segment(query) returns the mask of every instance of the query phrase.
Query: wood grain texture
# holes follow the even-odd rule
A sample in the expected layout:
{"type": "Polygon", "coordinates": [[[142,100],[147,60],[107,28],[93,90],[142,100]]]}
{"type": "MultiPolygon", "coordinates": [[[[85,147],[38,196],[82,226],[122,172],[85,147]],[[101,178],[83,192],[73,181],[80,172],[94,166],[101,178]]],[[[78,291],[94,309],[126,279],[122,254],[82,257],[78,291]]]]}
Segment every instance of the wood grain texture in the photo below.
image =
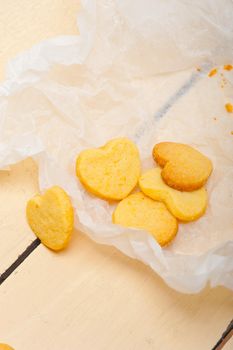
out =
{"type": "Polygon", "coordinates": [[[7,280],[0,288],[0,309],[5,318],[0,318],[0,331],[2,340],[14,346],[17,350],[30,349],[33,343],[33,350],[45,349],[70,350],[77,349],[88,350],[93,349],[100,350],[109,349],[114,350],[121,349],[125,350],[158,349],[169,350],[173,349],[182,350],[211,349],[232,317],[233,303],[233,294],[222,288],[207,290],[198,295],[191,296],[177,293],[166,286],[149,268],[138,262],[124,256],[113,248],[98,245],[76,232],[68,250],[58,254],[51,252],[41,245],[35,251],[21,266],[13,277],[7,280]]]}
{"type": "MultiPolygon", "coordinates": [[[[29,48],[40,41],[58,35],[75,35],[78,33],[76,20],[79,7],[79,2],[76,0],[20,0],[22,1],[10,0],[6,1],[0,0],[0,79],[4,79],[4,74],[8,60],[12,59],[18,53],[29,48]]],[[[38,191],[37,178],[37,169],[35,164],[30,160],[26,160],[20,164],[12,166],[11,171],[0,171],[0,181],[1,185],[0,190],[0,230],[0,274],[2,273],[35,238],[28,226],[25,217],[25,206],[28,199],[38,191]]]]}
{"type": "Polygon", "coordinates": [[[10,0],[0,0],[0,41],[1,45],[0,50],[0,78],[4,78],[4,72],[6,67],[7,61],[18,53],[29,48],[42,40],[59,35],[74,35],[78,33],[76,21],[79,4],[79,0],[10,0]]]}
{"type": "MultiPolygon", "coordinates": [[[[0,287],[0,342],[7,342],[17,350],[31,349],[36,350],[105,350],[137,350],[158,349],[169,350],[173,349],[182,350],[211,349],[220,337],[233,315],[233,294],[224,288],[208,289],[195,296],[182,295],[168,288],[159,277],[147,267],[140,263],[124,256],[113,248],[98,245],[76,232],[67,251],[56,255],[40,245],[0,287]]],[[[77,0],[10,0],[6,1],[0,0],[1,5],[0,18],[0,76],[2,77],[7,61],[17,53],[46,38],[62,34],[77,34],[76,15],[79,6],[77,0]]],[[[37,168],[30,159],[13,166],[11,172],[0,172],[0,214],[0,265],[3,270],[35,238],[26,224],[24,212],[27,199],[37,191],[37,168]]],[[[233,348],[231,339],[224,349],[229,350],[233,348]]]]}
{"type": "Polygon", "coordinates": [[[12,166],[9,171],[0,171],[0,199],[1,197],[0,206],[0,274],[2,274],[14,261],[22,252],[35,238],[34,234],[31,231],[26,222],[25,211],[27,200],[36,193],[38,189],[37,178],[37,169],[36,164],[31,160],[29,159],[12,166]]]}

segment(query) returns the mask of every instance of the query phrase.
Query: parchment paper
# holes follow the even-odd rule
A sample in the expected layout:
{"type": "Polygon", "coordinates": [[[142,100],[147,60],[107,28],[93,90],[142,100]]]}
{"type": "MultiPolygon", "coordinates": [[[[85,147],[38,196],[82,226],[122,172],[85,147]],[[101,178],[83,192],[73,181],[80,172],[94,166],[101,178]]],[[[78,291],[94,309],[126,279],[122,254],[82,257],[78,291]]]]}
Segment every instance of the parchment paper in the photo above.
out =
{"type": "Polygon", "coordinates": [[[79,36],[64,36],[44,41],[19,56],[8,65],[7,79],[0,88],[0,165],[2,169],[31,155],[39,163],[39,177],[41,190],[56,184],[62,186],[71,196],[76,214],[76,227],[98,242],[115,246],[124,253],[147,264],[163,278],[167,284],[178,291],[192,293],[200,291],[209,280],[211,286],[223,285],[233,290],[233,134],[233,115],[226,112],[224,104],[233,101],[233,72],[221,69],[222,65],[233,63],[233,4],[231,0],[174,1],[150,0],[82,0],[78,18],[79,36]],[[111,223],[111,216],[114,206],[87,193],[75,177],[75,160],[79,152],[85,148],[100,146],[110,139],[118,136],[128,136],[139,146],[144,170],[154,166],[151,156],[152,145],[160,141],[184,142],[194,146],[211,158],[214,164],[214,171],[208,183],[209,204],[207,212],[199,221],[187,224],[180,224],[178,236],[169,247],[162,249],[147,232],[119,227],[111,223]],[[210,78],[207,73],[214,66],[219,67],[216,75],[210,78]]]}

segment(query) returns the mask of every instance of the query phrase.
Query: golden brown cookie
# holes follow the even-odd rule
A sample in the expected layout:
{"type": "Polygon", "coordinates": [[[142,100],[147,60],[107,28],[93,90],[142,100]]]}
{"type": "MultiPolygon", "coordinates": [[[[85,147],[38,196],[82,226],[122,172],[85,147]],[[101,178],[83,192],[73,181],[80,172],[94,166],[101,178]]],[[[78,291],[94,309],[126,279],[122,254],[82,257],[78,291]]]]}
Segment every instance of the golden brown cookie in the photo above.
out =
{"type": "Polygon", "coordinates": [[[6,344],[2,343],[0,343],[0,350],[14,350],[12,347],[6,344]]]}
{"type": "Polygon", "coordinates": [[[161,142],[163,143],[156,144],[153,149],[153,157],[156,162],[163,168],[161,175],[166,184],[178,190],[185,191],[193,191],[202,187],[206,182],[212,171],[212,162],[205,156],[195,149],[190,146],[189,145],[171,142],[161,142]]]}
{"type": "Polygon", "coordinates": [[[87,190],[99,197],[110,200],[120,200],[126,197],[133,189],[137,184],[140,174],[140,161],[138,149],[132,141],[126,138],[118,138],[109,142],[102,147],[94,149],[90,149],[82,151],[77,158],[76,167],[77,176],[87,190]]]}
{"type": "Polygon", "coordinates": [[[63,189],[57,186],[54,186],[46,191],[43,195],[37,195],[28,201],[26,211],[28,222],[32,230],[45,246],[55,251],[63,249],[67,246],[72,234],[74,223],[74,211],[69,197],[63,189]]]}
{"type": "Polygon", "coordinates": [[[173,215],[180,220],[185,221],[192,221],[197,219],[204,214],[207,206],[207,193],[204,187],[197,190],[191,192],[179,191],[172,188],[167,185],[163,180],[161,176],[161,168],[157,167],[146,172],[141,176],[139,180],[139,184],[140,188],[144,194],[151,198],[155,200],[162,201],[173,215]]]}
{"type": "Polygon", "coordinates": [[[121,225],[127,227],[136,228],[145,230],[152,234],[153,236],[161,246],[167,245],[176,235],[178,228],[177,219],[171,214],[163,203],[153,200],[147,197],[143,193],[139,192],[129,196],[121,201],[117,206],[113,214],[113,223],[121,225]]]}

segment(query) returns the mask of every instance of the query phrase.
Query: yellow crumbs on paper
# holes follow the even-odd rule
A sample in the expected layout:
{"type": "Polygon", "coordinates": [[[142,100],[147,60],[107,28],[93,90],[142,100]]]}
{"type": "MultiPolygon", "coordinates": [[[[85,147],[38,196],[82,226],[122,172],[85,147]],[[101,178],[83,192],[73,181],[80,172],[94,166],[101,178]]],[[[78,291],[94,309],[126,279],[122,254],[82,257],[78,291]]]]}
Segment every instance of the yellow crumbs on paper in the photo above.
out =
{"type": "Polygon", "coordinates": [[[226,103],[225,106],[226,111],[229,113],[233,113],[233,105],[230,103],[226,103]]]}
{"type": "Polygon", "coordinates": [[[215,68],[211,70],[208,75],[210,77],[214,76],[217,72],[217,68],[215,68]]]}
{"type": "Polygon", "coordinates": [[[224,69],[229,71],[233,69],[233,66],[230,64],[226,65],[224,65],[224,69]]]}

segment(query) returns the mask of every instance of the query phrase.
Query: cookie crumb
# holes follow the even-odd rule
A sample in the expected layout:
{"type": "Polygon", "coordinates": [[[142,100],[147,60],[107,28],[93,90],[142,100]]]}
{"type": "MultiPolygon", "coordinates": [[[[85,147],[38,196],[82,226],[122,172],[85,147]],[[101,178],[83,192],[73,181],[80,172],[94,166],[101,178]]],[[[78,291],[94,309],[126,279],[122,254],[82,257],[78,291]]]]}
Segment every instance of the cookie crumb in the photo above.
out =
{"type": "Polygon", "coordinates": [[[225,106],[226,111],[229,113],[233,113],[233,105],[230,103],[226,103],[225,106]]]}
{"type": "Polygon", "coordinates": [[[217,68],[215,68],[211,70],[208,74],[209,78],[210,77],[214,76],[217,72],[217,68]]]}
{"type": "Polygon", "coordinates": [[[200,72],[202,70],[200,69],[202,68],[198,67],[195,69],[200,72]]]}
{"type": "Polygon", "coordinates": [[[218,119],[215,117],[212,119],[216,121],[218,119]]]}
{"type": "Polygon", "coordinates": [[[224,65],[224,69],[229,71],[233,69],[233,66],[230,64],[226,64],[228,65],[224,65]]]}
{"type": "Polygon", "coordinates": [[[231,131],[231,135],[233,135],[233,131],[231,131]]]}

